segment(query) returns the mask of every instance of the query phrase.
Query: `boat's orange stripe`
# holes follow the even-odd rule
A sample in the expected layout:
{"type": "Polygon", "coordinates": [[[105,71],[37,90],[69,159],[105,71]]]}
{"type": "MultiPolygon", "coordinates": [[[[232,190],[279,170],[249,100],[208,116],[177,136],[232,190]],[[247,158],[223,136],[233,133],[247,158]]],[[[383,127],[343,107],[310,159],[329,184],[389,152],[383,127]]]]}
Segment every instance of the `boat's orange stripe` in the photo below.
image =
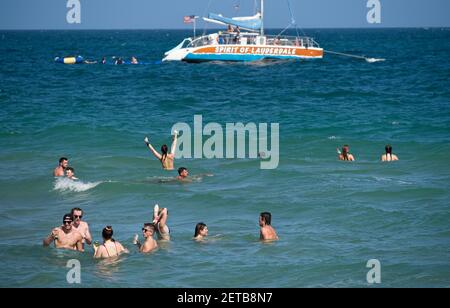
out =
{"type": "Polygon", "coordinates": [[[216,46],[210,46],[198,49],[192,53],[199,54],[247,54],[254,55],[252,54],[263,55],[279,55],[294,56],[292,55],[307,57],[323,57],[323,50],[317,50],[301,48],[277,47],[258,47],[252,46],[228,45],[218,45],[216,46]]]}

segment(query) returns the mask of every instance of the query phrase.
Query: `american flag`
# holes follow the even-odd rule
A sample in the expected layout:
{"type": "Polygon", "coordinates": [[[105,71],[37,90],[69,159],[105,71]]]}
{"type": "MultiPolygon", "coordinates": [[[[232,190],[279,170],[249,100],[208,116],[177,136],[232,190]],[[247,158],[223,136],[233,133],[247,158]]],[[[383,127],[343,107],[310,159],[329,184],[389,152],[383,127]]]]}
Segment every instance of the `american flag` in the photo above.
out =
{"type": "Polygon", "coordinates": [[[188,24],[189,23],[193,23],[197,17],[198,16],[192,15],[188,16],[184,16],[184,20],[183,18],[184,23],[188,24]]]}

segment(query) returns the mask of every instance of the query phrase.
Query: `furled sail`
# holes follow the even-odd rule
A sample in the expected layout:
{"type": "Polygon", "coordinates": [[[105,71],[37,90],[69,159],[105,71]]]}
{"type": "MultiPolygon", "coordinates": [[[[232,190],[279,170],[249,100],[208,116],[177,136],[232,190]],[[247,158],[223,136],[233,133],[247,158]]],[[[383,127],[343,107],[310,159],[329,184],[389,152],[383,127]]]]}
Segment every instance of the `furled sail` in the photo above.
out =
{"type": "Polygon", "coordinates": [[[261,15],[260,13],[253,16],[247,17],[238,17],[230,18],[224,17],[219,14],[210,13],[208,18],[204,18],[205,21],[219,24],[237,26],[243,29],[250,30],[257,30],[261,29],[262,24],[261,15]]]}

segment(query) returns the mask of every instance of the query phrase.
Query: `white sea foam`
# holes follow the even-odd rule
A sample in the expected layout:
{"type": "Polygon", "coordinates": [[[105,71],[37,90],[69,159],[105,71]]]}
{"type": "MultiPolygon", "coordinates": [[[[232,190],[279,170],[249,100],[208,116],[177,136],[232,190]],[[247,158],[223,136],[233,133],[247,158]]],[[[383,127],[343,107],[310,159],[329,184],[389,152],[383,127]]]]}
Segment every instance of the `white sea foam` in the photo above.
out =
{"type": "Polygon", "coordinates": [[[382,58],[381,58],[366,58],[366,61],[369,63],[382,62],[386,60],[382,58]]]}
{"type": "Polygon", "coordinates": [[[89,190],[96,187],[97,186],[103,182],[92,182],[94,183],[89,182],[85,183],[82,181],[78,180],[74,181],[67,178],[57,178],[55,181],[54,186],[54,190],[65,191],[81,192],[89,190]]]}

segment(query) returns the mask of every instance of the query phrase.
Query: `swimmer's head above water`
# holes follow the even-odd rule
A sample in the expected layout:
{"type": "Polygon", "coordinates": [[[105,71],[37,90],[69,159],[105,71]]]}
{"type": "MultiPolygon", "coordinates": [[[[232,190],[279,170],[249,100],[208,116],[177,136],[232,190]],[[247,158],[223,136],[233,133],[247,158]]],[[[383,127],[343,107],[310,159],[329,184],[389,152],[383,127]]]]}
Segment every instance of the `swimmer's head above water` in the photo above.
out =
{"type": "Polygon", "coordinates": [[[188,169],[184,167],[180,167],[178,170],[179,178],[183,178],[182,179],[186,178],[189,174],[188,170],[186,170],[188,169]]]}
{"type": "Polygon", "coordinates": [[[63,218],[63,224],[62,226],[64,230],[69,231],[72,229],[73,218],[71,214],[69,213],[70,214],[65,214],[63,218]]]}
{"type": "Polygon", "coordinates": [[[203,238],[207,236],[208,234],[208,229],[206,224],[201,222],[202,223],[198,223],[195,228],[194,238],[197,239],[203,238]]]}
{"type": "Polygon", "coordinates": [[[145,223],[142,229],[143,234],[144,238],[149,238],[153,237],[153,235],[155,231],[155,225],[152,223],[145,223]]]}
{"type": "Polygon", "coordinates": [[[260,214],[259,223],[260,226],[271,225],[271,213],[267,212],[263,212],[260,214]]]}

